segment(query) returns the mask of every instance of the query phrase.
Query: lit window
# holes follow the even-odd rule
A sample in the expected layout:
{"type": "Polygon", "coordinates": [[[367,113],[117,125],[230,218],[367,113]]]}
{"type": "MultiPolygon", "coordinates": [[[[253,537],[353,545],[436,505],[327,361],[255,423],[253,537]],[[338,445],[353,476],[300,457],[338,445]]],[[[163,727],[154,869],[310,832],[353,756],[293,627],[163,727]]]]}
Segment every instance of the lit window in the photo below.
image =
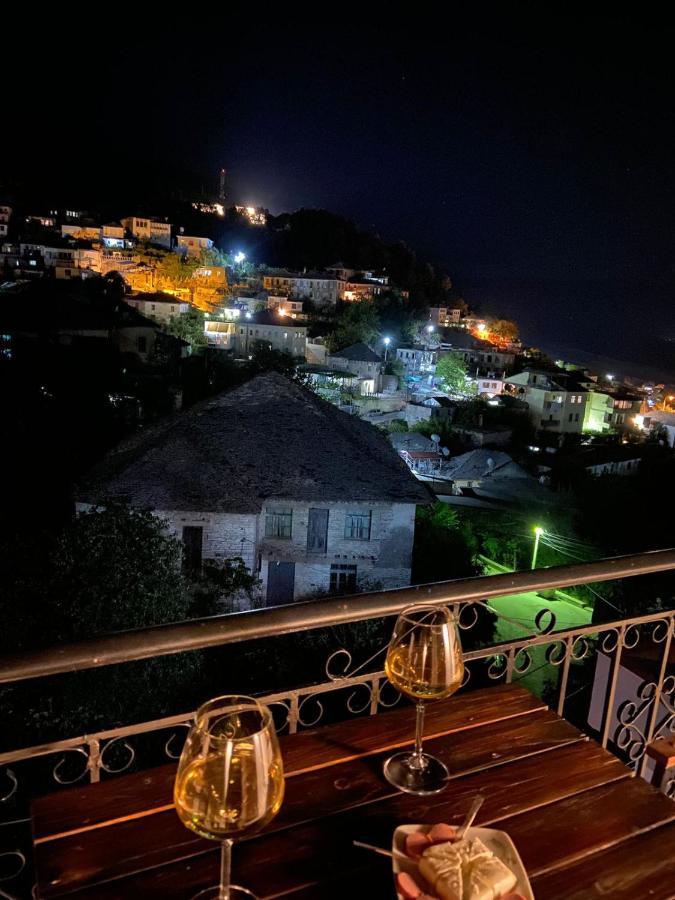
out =
{"type": "Polygon", "coordinates": [[[346,539],[363,540],[370,540],[371,522],[371,511],[365,513],[352,513],[346,515],[344,536],[346,539]]]}
{"type": "Polygon", "coordinates": [[[276,508],[270,508],[266,510],[265,535],[268,537],[274,537],[290,539],[292,535],[292,509],[276,508]]]}

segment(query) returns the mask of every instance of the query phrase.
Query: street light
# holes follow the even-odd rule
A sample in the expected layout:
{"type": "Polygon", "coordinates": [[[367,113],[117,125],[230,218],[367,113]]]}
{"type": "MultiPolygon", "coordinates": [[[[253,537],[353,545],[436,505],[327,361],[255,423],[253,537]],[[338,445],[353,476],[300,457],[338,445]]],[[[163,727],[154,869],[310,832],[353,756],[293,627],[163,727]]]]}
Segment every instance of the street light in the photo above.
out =
{"type": "Polygon", "coordinates": [[[246,255],[242,252],[240,251],[235,254],[234,259],[235,263],[240,264],[246,259],[246,255]]]}
{"type": "Polygon", "coordinates": [[[385,352],[384,361],[386,365],[388,353],[388,348],[391,341],[391,337],[385,336],[383,340],[385,347],[385,352]]]}
{"type": "Polygon", "coordinates": [[[539,526],[534,527],[535,539],[531,565],[531,569],[535,569],[536,565],[537,558],[540,539],[542,534],[544,533],[544,529],[539,526]]]}

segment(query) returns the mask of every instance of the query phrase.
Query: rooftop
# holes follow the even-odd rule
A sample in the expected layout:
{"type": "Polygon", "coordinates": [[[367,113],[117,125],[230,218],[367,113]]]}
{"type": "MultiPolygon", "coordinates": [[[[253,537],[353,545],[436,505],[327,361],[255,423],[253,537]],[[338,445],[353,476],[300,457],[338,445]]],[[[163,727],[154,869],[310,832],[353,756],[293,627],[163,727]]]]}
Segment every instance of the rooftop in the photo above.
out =
{"type": "Polygon", "coordinates": [[[98,502],[108,497],[130,500],[134,505],[160,510],[204,510],[235,513],[258,513],[267,500],[427,503],[433,498],[427,488],[415,479],[381,433],[371,425],[345,413],[277,373],[266,373],[227,393],[223,393],[167,419],[113,450],[81,484],[76,494],[79,501],[98,502]]]}
{"type": "Polygon", "coordinates": [[[329,355],[334,357],[356,361],[377,362],[381,362],[381,357],[367,345],[361,341],[355,344],[333,353],[329,355]]]}
{"type": "Polygon", "coordinates": [[[454,479],[462,479],[481,478],[496,475],[504,477],[528,477],[526,472],[516,463],[512,459],[508,454],[498,450],[474,449],[464,454],[454,457],[447,462],[446,472],[448,477],[454,479]]]}

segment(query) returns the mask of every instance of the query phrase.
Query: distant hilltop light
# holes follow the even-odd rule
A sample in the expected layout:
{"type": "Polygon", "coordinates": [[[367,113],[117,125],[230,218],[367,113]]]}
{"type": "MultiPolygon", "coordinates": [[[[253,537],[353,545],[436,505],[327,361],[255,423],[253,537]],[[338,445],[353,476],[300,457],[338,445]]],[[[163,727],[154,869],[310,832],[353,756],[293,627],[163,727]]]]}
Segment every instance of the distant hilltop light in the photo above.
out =
{"type": "Polygon", "coordinates": [[[247,218],[250,224],[256,226],[265,226],[267,219],[265,210],[261,207],[247,206],[234,206],[237,213],[247,218]]]}

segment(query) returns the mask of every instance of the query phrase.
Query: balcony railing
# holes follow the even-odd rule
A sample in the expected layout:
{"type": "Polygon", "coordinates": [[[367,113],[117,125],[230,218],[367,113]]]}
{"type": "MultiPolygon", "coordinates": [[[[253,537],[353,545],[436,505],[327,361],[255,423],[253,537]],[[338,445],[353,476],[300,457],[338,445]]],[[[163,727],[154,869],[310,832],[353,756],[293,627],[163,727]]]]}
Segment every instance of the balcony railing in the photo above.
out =
{"type": "MultiPolygon", "coordinates": [[[[524,636],[466,650],[465,688],[518,681],[542,694],[554,709],[616,754],[639,774],[646,775],[651,764],[646,749],[654,741],[675,734],[675,611],[659,611],[636,617],[557,630],[555,603],[542,599],[533,629],[517,619],[507,619],[511,629],[517,624],[524,636]]],[[[345,597],[335,597],[129,632],[6,658],[0,662],[0,685],[255,640],[270,640],[312,629],[327,629],[392,616],[408,603],[421,602],[452,606],[468,646],[484,605],[502,618],[492,603],[496,599],[675,570],[675,550],[665,550],[575,565],[504,574],[345,597]]],[[[187,712],[136,724],[0,753],[0,812],[7,810],[6,824],[0,818],[0,862],[5,854],[12,879],[20,879],[27,854],[3,841],[3,833],[13,839],[17,829],[28,835],[27,802],[31,795],[62,785],[111,777],[136,767],[136,742],[145,738],[155,741],[155,763],[177,758],[192,714],[187,712]],[[32,782],[35,770],[40,772],[37,792],[32,782]]],[[[324,681],[264,695],[260,698],[272,706],[279,730],[292,733],[327,720],[352,715],[373,715],[400,702],[382,670],[384,647],[369,656],[357,647],[346,646],[327,655],[324,681]]],[[[675,798],[675,772],[663,778],[662,790],[675,798]]]]}

